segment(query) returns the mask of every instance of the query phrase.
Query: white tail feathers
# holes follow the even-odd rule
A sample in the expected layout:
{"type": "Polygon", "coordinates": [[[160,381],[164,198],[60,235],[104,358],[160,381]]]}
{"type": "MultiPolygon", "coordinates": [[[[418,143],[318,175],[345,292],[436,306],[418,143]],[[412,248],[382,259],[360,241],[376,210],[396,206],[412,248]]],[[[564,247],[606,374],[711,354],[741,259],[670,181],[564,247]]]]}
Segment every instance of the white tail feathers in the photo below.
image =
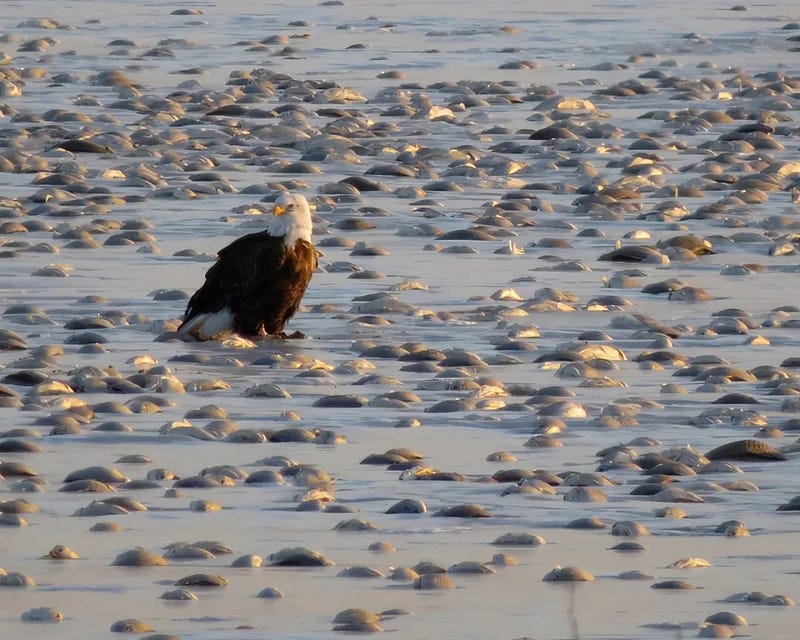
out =
{"type": "Polygon", "coordinates": [[[196,339],[201,341],[229,337],[233,332],[233,314],[230,309],[225,308],[217,312],[199,314],[181,326],[178,332],[185,335],[191,335],[196,339]]]}

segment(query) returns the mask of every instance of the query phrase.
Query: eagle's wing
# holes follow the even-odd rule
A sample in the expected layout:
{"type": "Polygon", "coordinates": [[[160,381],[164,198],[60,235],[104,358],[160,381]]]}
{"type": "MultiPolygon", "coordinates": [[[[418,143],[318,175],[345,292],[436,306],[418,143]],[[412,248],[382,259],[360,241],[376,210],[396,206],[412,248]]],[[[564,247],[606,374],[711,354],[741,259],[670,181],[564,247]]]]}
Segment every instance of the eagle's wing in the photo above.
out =
{"type": "MultiPolygon", "coordinates": [[[[218,259],[207,271],[204,283],[189,300],[183,322],[179,330],[194,334],[201,324],[200,317],[227,311],[229,316],[237,310],[250,297],[258,294],[264,280],[271,278],[271,273],[280,269],[285,259],[285,253],[282,249],[283,238],[276,238],[262,232],[249,234],[236,240],[218,252],[218,259]]],[[[219,316],[217,324],[230,324],[230,319],[219,316]]]]}

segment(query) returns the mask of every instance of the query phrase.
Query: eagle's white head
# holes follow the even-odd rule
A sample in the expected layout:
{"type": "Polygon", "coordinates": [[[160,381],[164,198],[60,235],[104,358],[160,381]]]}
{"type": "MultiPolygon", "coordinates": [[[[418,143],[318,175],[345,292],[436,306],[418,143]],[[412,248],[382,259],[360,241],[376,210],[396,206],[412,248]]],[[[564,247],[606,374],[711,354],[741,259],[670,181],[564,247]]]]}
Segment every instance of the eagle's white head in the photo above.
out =
{"type": "Polygon", "coordinates": [[[283,237],[285,245],[292,247],[299,238],[311,242],[312,226],[312,220],[309,205],[304,195],[284,192],[274,201],[273,216],[268,222],[267,231],[270,235],[277,237],[283,237]]]}

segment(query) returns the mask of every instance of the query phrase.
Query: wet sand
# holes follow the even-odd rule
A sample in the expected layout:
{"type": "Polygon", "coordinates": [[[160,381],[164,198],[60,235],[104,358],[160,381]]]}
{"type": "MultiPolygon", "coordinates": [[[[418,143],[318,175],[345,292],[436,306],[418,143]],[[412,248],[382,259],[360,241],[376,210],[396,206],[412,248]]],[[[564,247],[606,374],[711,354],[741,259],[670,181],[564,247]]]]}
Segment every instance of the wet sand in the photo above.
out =
{"type": "Polygon", "coordinates": [[[5,6],[0,49],[9,56],[2,101],[3,213],[0,240],[0,327],[6,347],[0,353],[2,439],[36,443],[42,452],[1,452],[0,462],[28,464],[46,484],[42,492],[24,492],[11,466],[0,483],[0,502],[28,499],[39,511],[19,514],[29,526],[0,526],[0,568],[30,576],[35,588],[2,587],[0,624],[12,638],[108,638],[113,622],[133,617],[177,638],[332,638],[335,615],[346,608],[410,613],[384,616],[379,626],[411,638],[669,638],[697,636],[706,616],[735,611],[751,624],[736,631],[757,638],[788,637],[799,621],[796,607],[724,599],[752,591],[798,598],[797,517],[779,509],[797,495],[798,327],[798,146],[797,100],[800,72],[793,4],[704,7],[562,3],[558,12],[466,3],[429,5],[211,3],[194,7],[107,2],[5,6]],[[258,342],[254,348],[167,339],[218,249],[244,233],[263,228],[270,201],[283,188],[304,194],[315,208],[315,241],[323,254],[300,310],[286,328],[307,334],[304,340],[258,342]],[[698,453],[754,437],[782,452],[785,460],[729,460],[743,472],[671,475],[663,487],[685,487],[703,502],[663,502],[630,493],[647,480],[644,456],[690,446],[698,453]],[[111,481],[112,493],[59,491],[69,473],[95,465],[115,468],[135,482],[162,468],[185,480],[217,465],[231,465],[241,476],[224,486],[171,489],[175,480],[157,479],[150,488],[111,481]],[[425,590],[388,579],[338,576],[347,567],[366,565],[388,576],[393,567],[489,560],[498,552],[519,560],[488,575],[450,574],[455,589],[425,590]],[[117,556],[138,546],[157,553],[180,542],[219,541],[232,552],[149,567],[111,566],[117,556]],[[512,492],[491,477],[504,468],[557,473],[554,493],[512,492]],[[270,567],[268,557],[289,546],[319,550],[336,563],[325,567],[270,567]],[[159,600],[181,578],[198,573],[222,575],[228,587],[186,586],[199,601],[159,600]],[[75,512],[109,496],[139,501],[147,510],[80,518],[75,512]],[[333,482],[311,487],[290,468],[256,463],[280,455],[328,473],[333,482]],[[343,443],[280,442],[276,432],[289,427],[336,432],[343,443]],[[400,467],[360,464],[367,455],[410,448],[424,457],[400,467]],[[559,584],[541,581],[556,565],[584,568],[595,581],[559,584]],[[651,247],[649,262],[601,261],[617,245],[651,247]],[[441,352],[440,369],[410,369],[414,342],[441,352]],[[605,480],[603,503],[564,500],[570,488],[605,480]],[[530,532],[547,542],[534,548],[490,544],[507,532],[530,532]],[[481,505],[491,518],[446,518],[431,514],[462,503],[481,505]],[[314,487],[335,499],[322,511],[296,509],[314,487]],[[633,538],[609,535],[611,524],[641,522],[652,534],[633,538]],[[25,611],[53,606],[65,619],[54,623],[23,621],[25,611]],[[683,251],[673,239],[690,234],[708,241],[714,253],[683,251]],[[246,484],[244,476],[269,469],[283,472],[284,483],[246,484]],[[630,443],[615,462],[640,462],[635,469],[600,461],[599,450],[630,443]],[[425,502],[425,513],[385,514],[401,498],[425,502]],[[109,147],[104,153],[64,150],[65,140],[91,140],[109,147]],[[219,406],[236,425],[214,424],[210,410],[175,424],[206,405],[219,406]],[[31,381],[36,374],[71,386],[48,395],[31,381]],[[357,516],[378,530],[334,531],[336,524],[357,516]],[[594,515],[608,528],[582,531],[567,524],[594,515]],[[265,557],[264,567],[230,567],[245,553],[265,557]],[[525,445],[548,428],[563,446],[525,445]],[[670,564],[693,556],[711,562],[707,568],[671,568],[670,564]],[[718,524],[743,522],[749,537],[716,532],[718,524]],[[679,280],[671,295],[642,290],[670,278],[679,280]],[[651,585],[681,579],[697,589],[664,591],[651,585]],[[45,557],[58,544],[77,552],[77,560],[45,557]],[[97,79],[110,69],[123,73],[133,86],[97,79]],[[544,387],[564,387],[573,397],[536,396],[544,387]],[[685,519],[655,517],[662,507],[681,508],[685,519]],[[120,532],[89,531],[98,521],[120,523],[120,532]],[[611,348],[588,360],[576,352],[600,344],[611,348]],[[420,466],[464,481],[430,481],[420,466]],[[397,548],[386,555],[367,550],[379,539],[397,548]],[[280,600],[255,597],[270,585],[285,594],[280,600]],[[96,239],[97,248],[66,246],[77,237],[96,239]],[[124,422],[130,430],[92,430],[109,421],[124,422]],[[635,569],[651,577],[624,581],[616,575],[635,569]],[[517,461],[487,461],[498,450],[512,453],[517,461]],[[643,551],[610,550],[633,540],[643,551]],[[153,462],[116,462],[135,453],[153,462]],[[222,509],[198,511],[202,499],[222,509]],[[636,279],[628,289],[614,275],[636,279]],[[411,173],[388,176],[386,166],[411,173]]]}

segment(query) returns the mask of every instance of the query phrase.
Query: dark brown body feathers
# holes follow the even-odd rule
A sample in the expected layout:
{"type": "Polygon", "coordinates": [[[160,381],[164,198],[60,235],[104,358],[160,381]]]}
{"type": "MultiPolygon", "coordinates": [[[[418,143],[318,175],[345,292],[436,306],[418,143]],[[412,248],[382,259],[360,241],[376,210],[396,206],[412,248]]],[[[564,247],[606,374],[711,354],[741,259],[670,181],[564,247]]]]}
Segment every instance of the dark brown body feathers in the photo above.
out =
{"type": "Polygon", "coordinates": [[[260,232],[243,236],[219,251],[216,263],[207,271],[204,284],[189,300],[181,328],[201,314],[216,313],[228,308],[232,315],[232,331],[242,336],[282,335],[285,324],[295,313],[317,264],[317,252],[311,243],[300,238],[291,248],[286,246],[283,238],[260,232]]]}

